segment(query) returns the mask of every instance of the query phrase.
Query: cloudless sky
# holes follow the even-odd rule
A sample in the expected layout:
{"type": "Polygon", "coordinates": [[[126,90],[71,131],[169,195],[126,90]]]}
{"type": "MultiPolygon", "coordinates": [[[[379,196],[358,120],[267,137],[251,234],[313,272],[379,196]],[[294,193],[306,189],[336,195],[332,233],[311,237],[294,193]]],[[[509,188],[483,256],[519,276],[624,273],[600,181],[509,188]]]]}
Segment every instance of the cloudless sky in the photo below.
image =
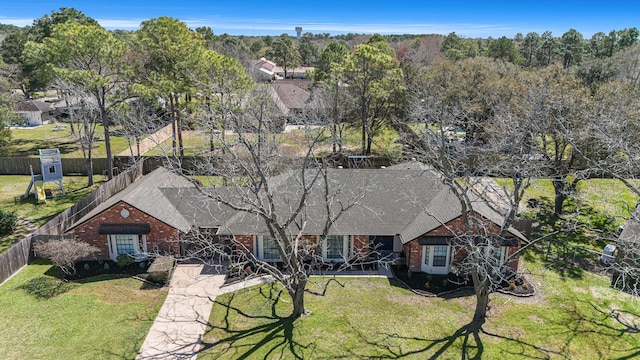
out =
{"type": "Polygon", "coordinates": [[[304,32],[337,34],[341,33],[424,34],[447,34],[454,31],[462,37],[512,37],[517,33],[552,31],[553,35],[560,36],[569,29],[577,29],[586,39],[598,31],[608,32],[614,29],[619,30],[630,27],[640,27],[640,0],[580,1],[517,1],[469,1],[465,0],[423,1],[392,0],[384,1],[373,0],[367,1],[303,1],[276,0],[266,1],[244,0],[160,0],[152,1],[118,0],[50,1],[24,0],[20,1],[0,0],[0,23],[23,26],[32,24],[33,20],[62,7],[72,7],[97,20],[104,28],[133,30],[137,29],[141,21],[161,16],[175,17],[186,23],[189,27],[210,26],[216,34],[227,33],[234,35],[278,35],[285,32],[295,36],[295,26],[301,26],[304,32]]]}

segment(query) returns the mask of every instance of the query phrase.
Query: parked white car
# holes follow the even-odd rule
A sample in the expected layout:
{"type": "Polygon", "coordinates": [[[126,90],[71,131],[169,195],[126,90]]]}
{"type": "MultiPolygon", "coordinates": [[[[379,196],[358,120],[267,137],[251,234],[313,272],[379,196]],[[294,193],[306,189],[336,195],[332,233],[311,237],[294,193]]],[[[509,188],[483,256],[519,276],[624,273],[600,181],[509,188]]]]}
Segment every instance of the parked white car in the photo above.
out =
{"type": "Polygon", "coordinates": [[[613,261],[615,256],[616,246],[612,244],[609,244],[604,247],[602,255],[600,257],[600,261],[605,264],[609,264],[613,261]]]}

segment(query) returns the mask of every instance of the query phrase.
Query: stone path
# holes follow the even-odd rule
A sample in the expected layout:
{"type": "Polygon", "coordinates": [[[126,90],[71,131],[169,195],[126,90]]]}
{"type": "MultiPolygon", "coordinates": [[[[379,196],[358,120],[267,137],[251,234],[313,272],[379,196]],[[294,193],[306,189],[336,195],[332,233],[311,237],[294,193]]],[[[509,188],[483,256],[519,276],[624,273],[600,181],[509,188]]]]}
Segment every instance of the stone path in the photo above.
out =
{"type": "Polygon", "coordinates": [[[169,293],[152,326],[138,354],[137,359],[195,359],[200,345],[201,339],[206,329],[213,302],[220,288],[224,282],[225,275],[215,274],[203,274],[203,265],[187,264],[177,265],[171,278],[169,293]]]}
{"type": "Polygon", "coordinates": [[[21,225],[25,226],[29,231],[29,233],[35,232],[34,231],[38,228],[36,225],[25,219],[18,219],[18,224],[21,225]]]}

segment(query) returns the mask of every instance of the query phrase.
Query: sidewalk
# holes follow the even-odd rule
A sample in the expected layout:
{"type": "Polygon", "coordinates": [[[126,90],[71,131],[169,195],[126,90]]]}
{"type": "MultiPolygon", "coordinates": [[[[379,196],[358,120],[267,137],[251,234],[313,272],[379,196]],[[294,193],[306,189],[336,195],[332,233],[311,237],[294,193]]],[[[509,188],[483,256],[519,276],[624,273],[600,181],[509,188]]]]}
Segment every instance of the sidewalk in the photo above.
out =
{"type": "Polygon", "coordinates": [[[195,359],[201,340],[206,328],[213,303],[225,279],[225,275],[218,275],[202,274],[203,265],[185,264],[177,265],[171,278],[169,293],[148,334],[138,354],[137,359],[195,359]]]}

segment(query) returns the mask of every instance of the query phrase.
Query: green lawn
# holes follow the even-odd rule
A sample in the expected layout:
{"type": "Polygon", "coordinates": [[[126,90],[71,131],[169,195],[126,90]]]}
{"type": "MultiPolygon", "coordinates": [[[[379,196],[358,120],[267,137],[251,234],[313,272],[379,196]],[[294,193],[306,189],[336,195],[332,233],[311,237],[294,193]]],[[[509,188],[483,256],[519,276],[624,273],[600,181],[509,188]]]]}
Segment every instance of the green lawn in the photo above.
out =
{"type": "Polygon", "coordinates": [[[264,286],[217,297],[207,331],[203,339],[203,352],[198,359],[233,359],[242,358],[287,359],[297,358],[347,359],[390,358],[425,359],[432,357],[451,359],[482,357],[487,359],[518,358],[561,358],[576,359],[630,357],[640,355],[640,338],[636,327],[640,318],[639,301],[610,288],[608,278],[575,270],[570,277],[546,268],[535,256],[530,256],[525,266],[533,273],[530,278],[539,291],[535,297],[521,299],[500,294],[493,296],[487,321],[479,333],[465,333],[465,325],[470,321],[475,303],[473,296],[447,298],[428,298],[416,295],[385,279],[355,278],[339,280],[345,287],[332,283],[324,297],[308,294],[305,303],[312,313],[293,322],[287,317],[291,308],[288,296],[284,295],[280,301],[275,301],[277,287],[264,286]]]}
{"type": "Polygon", "coordinates": [[[129,278],[115,278],[107,276],[90,278],[80,282],[63,282],[50,274],[54,271],[50,265],[34,263],[28,266],[13,278],[0,287],[0,355],[4,359],[134,359],[166,295],[166,289],[145,288],[140,281],[129,278]]]}
{"type": "MultiPolygon", "coordinates": [[[[10,175],[12,176],[0,176],[0,208],[6,211],[15,211],[19,218],[27,220],[39,226],[43,225],[57,214],[70,207],[83,198],[100,184],[90,188],[86,187],[87,182],[87,178],[83,176],[74,177],[66,176],[63,181],[66,193],[64,196],[47,199],[47,202],[43,204],[38,204],[32,196],[24,202],[17,202],[13,199],[24,194],[30,181],[30,176],[10,175]]],[[[4,252],[15,242],[19,240],[28,233],[28,229],[21,225],[13,235],[0,237],[0,253],[4,252]]],[[[96,176],[96,181],[100,178],[96,176]]],[[[47,184],[48,187],[53,185],[47,184]]]]}
{"type": "MultiPolygon", "coordinates": [[[[183,132],[183,142],[186,156],[192,156],[201,154],[205,150],[209,150],[209,136],[205,134],[195,131],[183,132]]],[[[146,153],[147,156],[168,156],[172,155],[172,148],[173,140],[169,138],[146,153]]],[[[214,144],[218,147],[219,142],[214,139],[214,144]]]]}
{"type": "MultiPolygon", "coordinates": [[[[614,179],[589,179],[591,180],[581,181],[578,186],[578,196],[584,205],[592,207],[604,215],[615,217],[618,225],[624,223],[629,217],[631,212],[635,207],[638,197],[621,182],[614,179]]],[[[554,190],[550,179],[531,179],[531,185],[526,189],[520,209],[522,211],[527,211],[526,206],[528,200],[532,198],[541,199],[545,198],[552,201],[554,197],[554,190]]],[[[510,188],[512,183],[510,179],[502,179],[496,178],[495,181],[502,186],[506,186],[510,188]]]]}
{"type": "MultiPolygon", "coordinates": [[[[38,149],[55,148],[59,148],[62,157],[69,158],[82,158],[82,153],[79,146],[75,138],[70,132],[68,123],[66,130],[56,131],[51,130],[57,125],[51,124],[47,124],[42,126],[29,129],[15,129],[11,130],[12,135],[11,148],[11,155],[14,156],[38,157],[38,149]]],[[[99,139],[96,144],[93,150],[93,155],[95,158],[106,157],[106,152],[104,144],[104,133],[102,125],[98,125],[96,131],[96,135],[99,139]]],[[[117,136],[110,136],[111,142],[112,152],[114,156],[128,148],[127,140],[123,137],[117,136]]]]}
{"type": "MultiPolygon", "coordinates": [[[[305,138],[305,130],[293,130],[289,132],[276,134],[276,139],[279,144],[279,149],[283,156],[288,156],[295,157],[304,156],[307,149],[308,142],[305,138]]],[[[402,148],[400,144],[395,141],[398,135],[393,129],[385,129],[379,136],[375,137],[372,146],[372,153],[387,157],[396,158],[400,156],[402,148]]],[[[189,156],[201,154],[203,150],[208,152],[209,146],[209,135],[196,131],[189,131],[183,133],[183,139],[185,150],[185,155],[189,156]]],[[[350,128],[345,130],[343,140],[344,145],[343,150],[349,152],[360,153],[361,145],[361,134],[358,129],[350,128]]],[[[168,139],[145,154],[149,156],[156,155],[166,155],[171,154],[172,140],[168,139]]],[[[322,140],[323,145],[316,144],[318,151],[331,151],[331,146],[330,131],[325,129],[322,140]]],[[[221,135],[216,135],[215,146],[219,146],[219,140],[216,139],[221,135]]],[[[315,135],[319,129],[313,129],[315,135]]]]}

